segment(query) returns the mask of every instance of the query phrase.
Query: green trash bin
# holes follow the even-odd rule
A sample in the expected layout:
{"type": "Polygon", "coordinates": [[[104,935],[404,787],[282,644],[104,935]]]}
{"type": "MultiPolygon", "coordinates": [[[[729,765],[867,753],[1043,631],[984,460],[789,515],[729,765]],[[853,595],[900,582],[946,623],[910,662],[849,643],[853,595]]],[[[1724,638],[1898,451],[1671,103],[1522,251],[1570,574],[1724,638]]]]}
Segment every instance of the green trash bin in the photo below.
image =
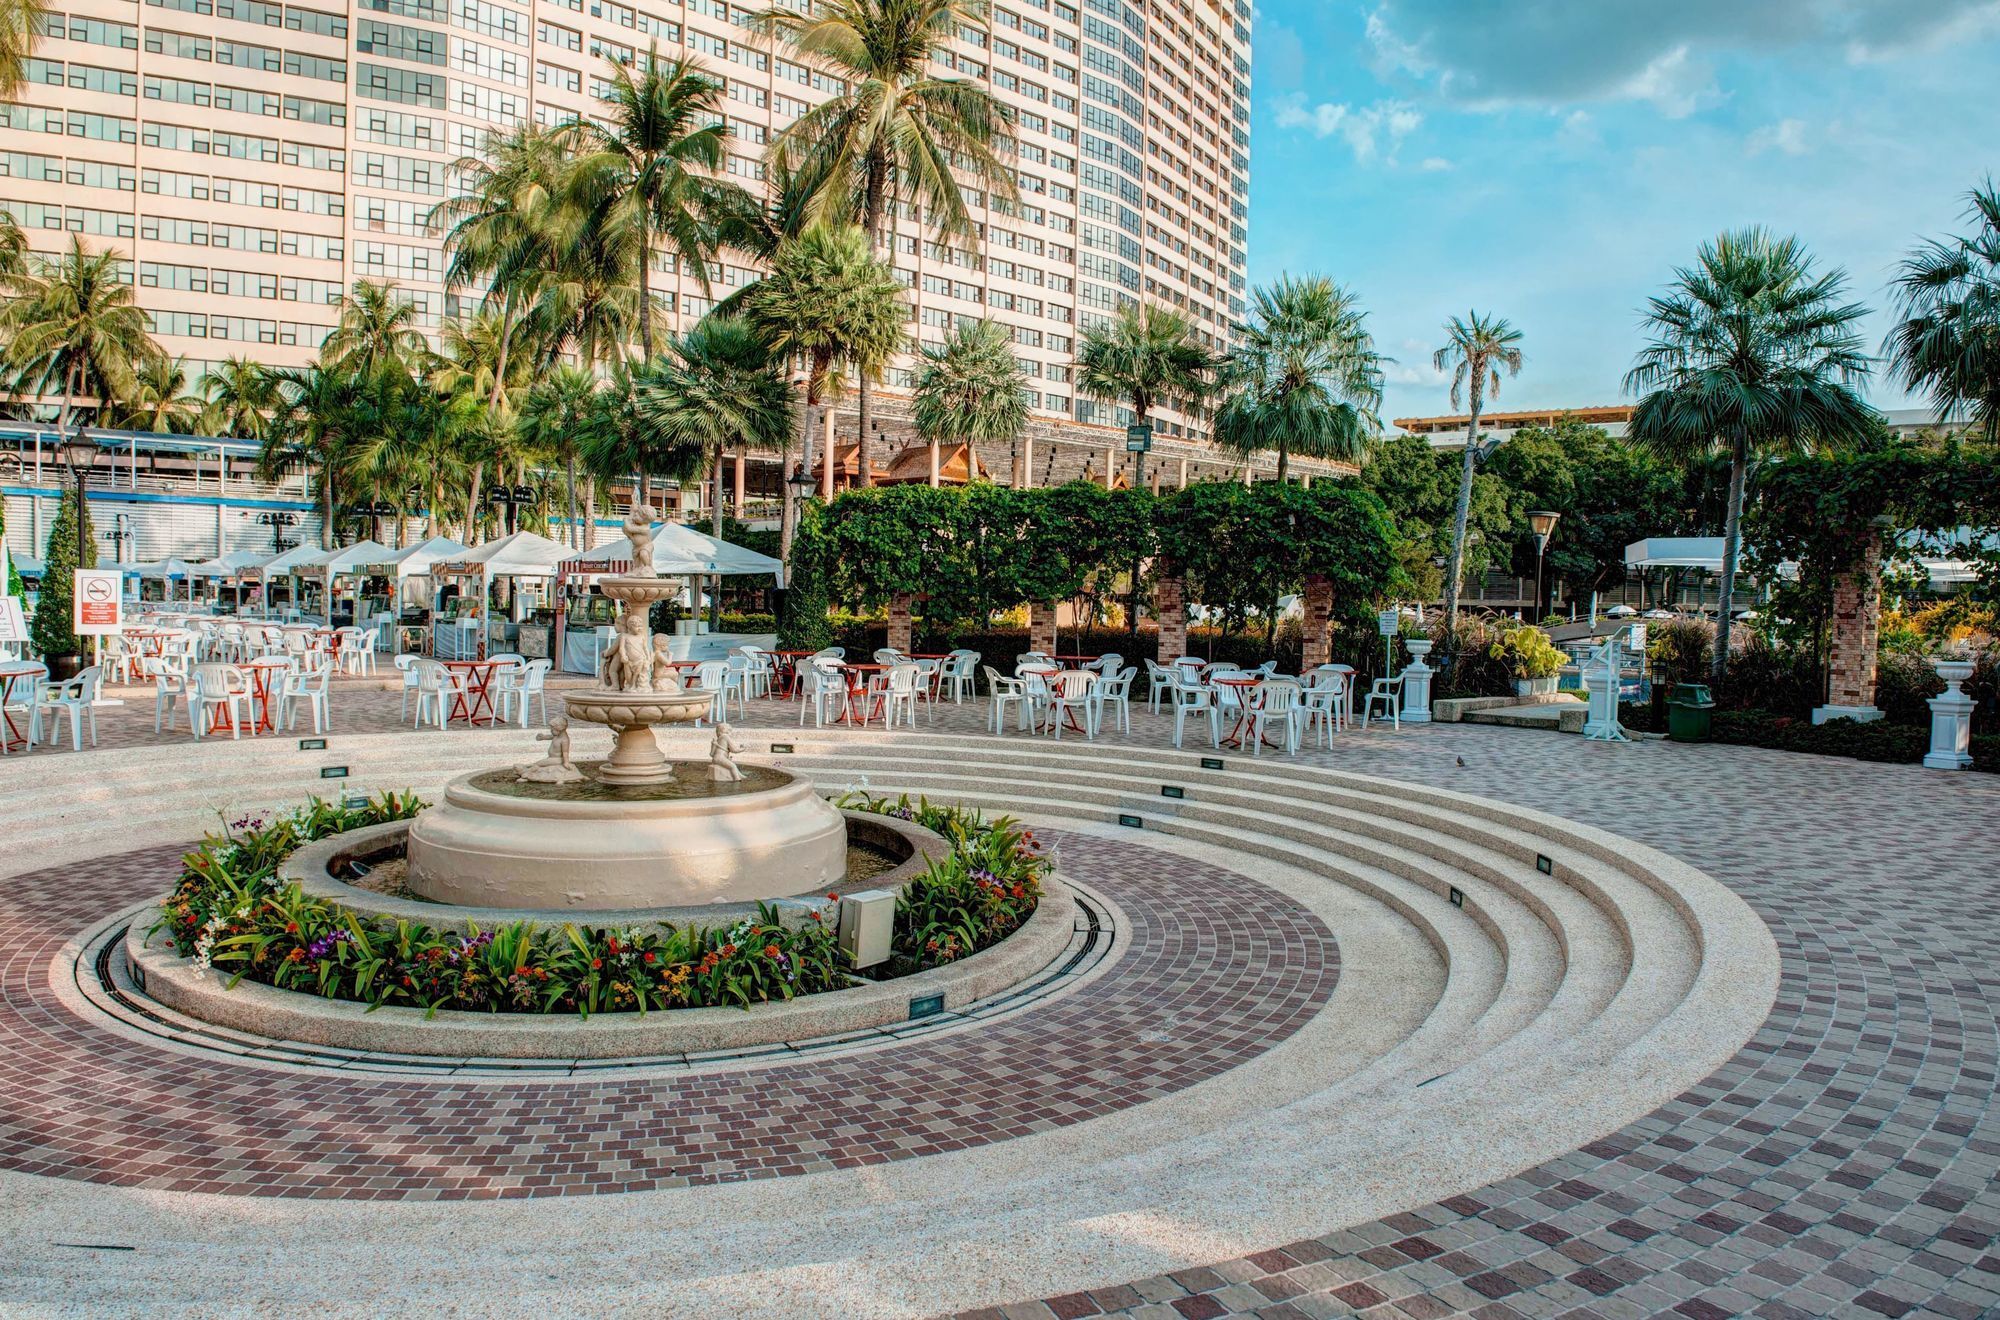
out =
{"type": "Polygon", "coordinates": [[[1696,684],[1676,684],[1668,701],[1668,735],[1671,740],[1686,742],[1706,742],[1712,737],[1712,716],[1716,705],[1708,686],[1696,684]]]}

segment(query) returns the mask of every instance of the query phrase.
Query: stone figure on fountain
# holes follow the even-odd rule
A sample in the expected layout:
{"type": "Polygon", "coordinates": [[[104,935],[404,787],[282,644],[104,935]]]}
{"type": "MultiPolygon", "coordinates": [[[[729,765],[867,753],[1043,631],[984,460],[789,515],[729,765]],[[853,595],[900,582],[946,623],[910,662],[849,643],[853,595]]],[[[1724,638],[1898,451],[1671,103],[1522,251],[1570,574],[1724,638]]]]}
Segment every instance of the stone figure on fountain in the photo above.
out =
{"type": "Polygon", "coordinates": [[[663,635],[655,635],[652,640],[653,651],[651,669],[652,688],[655,693],[671,694],[682,690],[676,666],[670,653],[670,639],[663,635]]]}
{"type": "Polygon", "coordinates": [[[745,776],[733,758],[735,754],[745,751],[745,745],[733,737],[731,727],[725,723],[718,722],[715,726],[710,749],[710,764],[709,775],[712,782],[721,783],[740,782],[745,776]]]}
{"type": "Polygon", "coordinates": [[[518,769],[519,780],[526,782],[562,784],[581,781],[585,776],[572,764],[568,719],[562,716],[549,718],[547,732],[537,735],[537,742],[549,742],[549,750],[540,760],[518,769]]]}
{"type": "Polygon", "coordinates": [[[657,577],[653,562],[653,543],[652,524],[658,513],[648,505],[639,502],[630,509],[622,527],[631,544],[632,577],[657,577]]]}
{"type": "Polygon", "coordinates": [[[625,602],[621,607],[617,622],[614,643],[604,658],[600,671],[600,680],[604,690],[631,693],[650,693],[654,691],[654,659],[645,605],[625,602]]]}

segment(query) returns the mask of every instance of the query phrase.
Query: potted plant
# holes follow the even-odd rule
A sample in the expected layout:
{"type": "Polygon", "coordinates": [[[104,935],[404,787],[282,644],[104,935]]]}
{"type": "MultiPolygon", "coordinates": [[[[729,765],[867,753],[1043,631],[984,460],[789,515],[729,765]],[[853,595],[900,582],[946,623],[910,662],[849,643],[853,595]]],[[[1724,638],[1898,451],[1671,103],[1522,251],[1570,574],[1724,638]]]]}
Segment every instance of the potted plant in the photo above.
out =
{"type": "Polygon", "coordinates": [[[81,671],[83,646],[73,630],[73,570],[95,567],[95,547],[88,538],[90,530],[86,520],[84,548],[86,562],[79,564],[77,527],[73,501],[67,498],[61,501],[46,544],[46,559],[40,594],[30,627],[30,640],[48,668],[50,682],[65,681],[81,671]]]}
{"type": "Polygon", "coordinates": [[[1504,665],[1512,677],[1515,696],[1551,695],[1556,689],[1558,676],[1565,662],[1565,655],[1553,645],[1541,629],[1531,624],[1505,631],[1490,647],[1489,656],[1504,665]]]}

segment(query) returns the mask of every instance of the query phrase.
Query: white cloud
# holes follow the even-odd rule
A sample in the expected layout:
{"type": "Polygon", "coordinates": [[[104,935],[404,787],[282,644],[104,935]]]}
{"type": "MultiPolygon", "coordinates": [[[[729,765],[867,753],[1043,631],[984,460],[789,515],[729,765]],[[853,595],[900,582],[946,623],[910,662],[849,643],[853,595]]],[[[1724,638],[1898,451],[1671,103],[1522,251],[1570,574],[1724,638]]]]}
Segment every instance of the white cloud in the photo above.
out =
{"type": "Polygon", "coordinates": [[[1349,147],[1358,163],[1369,164],[1380,158],[1393,165],[1403,141],[1423,123],[1422,115],[1406,102],[1384,100],[1359,109],[1344,103],[1323,102],[1310,106],[1302,96],[1291,96],[1277,103],[1274,122],[1281,128],[1306,130],[1321,138],[1337,137],[1349,147]]]}
{"type": "Polygon", "coordinates": [[[1452,162],[1444,158],[1434,156],[1425,158],[1420,164],[1419,168],[1425,172],[1439,172],[1448,171],[1453,168],[1452,162]]]}
{"type": "Polygon", "coordinates": [[[1692,59],[1687,45],[1681,45],[1659,56],[1630,78],[1617,92],[1624,99],[1650,102],[1664,116],[1671,119],[1685,118],[1720,97],[1712,73],[1705,65],[1692,59]]]}
{"type": "Polygon", "coordinates": [[[1811,150],[1806,140],[1806,123],[1798,118],[1786,118],[1775,124],[1760,128],[1750,133],[1745,140],[1745,154],[1754,157],[1773,150],[1791,156],[1801,156],[1811,150]]]}

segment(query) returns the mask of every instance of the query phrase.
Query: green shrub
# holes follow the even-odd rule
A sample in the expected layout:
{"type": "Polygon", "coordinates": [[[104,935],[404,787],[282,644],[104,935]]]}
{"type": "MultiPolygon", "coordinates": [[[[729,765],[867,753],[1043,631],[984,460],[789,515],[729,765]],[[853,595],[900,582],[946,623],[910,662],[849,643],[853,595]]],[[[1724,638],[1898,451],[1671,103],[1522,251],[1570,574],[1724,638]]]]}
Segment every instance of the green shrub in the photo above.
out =
{"type": "Polygon", "coordinates": [[[1450,632],[1441,621],[1433,627],[1433,657],[1430,662],[1440,670],[1434,683],[1434,695],[1445,698],[1512,696],[1512,675],[1505,661],[1495,656],[1493,649],[1503,633],[1502,627],[1486,617],[1462,614],[1456,632],[1450,632]]]}
{"type": "Polygon", "coordinates": [[[1713,737],[1716,742],[1739,744],[1889,763],[1912,763],[1920,761],[1928,746],[1927,729],[1881,721],[1863,723],[1841,718],[1815,726],[1806,718],[1760,710],[1717,710],[1713,722],[1713,737]]]}
{"type": "Polygon", "coordinates": [[[1566,661],[1564,654],[1557,649],[1541,629],[1533,625],[1523,625],[1504,631],[1489,647],[1489,657],[1504,666],[1511,678],[1522,680],[1546,679],[1557,675],[1566,661]]]}
{"type": "Polygon", "coordinates": [[[46,542],[45,566],[38,601],[29,631],[34,650],[45,657],[79,652],[83,646],[73,631],[73,570],[96,567],[96,551],[87,506],[83,516],[83,556],[78,558],[76,502],[71,496],[61,499],[46,542]]]}

